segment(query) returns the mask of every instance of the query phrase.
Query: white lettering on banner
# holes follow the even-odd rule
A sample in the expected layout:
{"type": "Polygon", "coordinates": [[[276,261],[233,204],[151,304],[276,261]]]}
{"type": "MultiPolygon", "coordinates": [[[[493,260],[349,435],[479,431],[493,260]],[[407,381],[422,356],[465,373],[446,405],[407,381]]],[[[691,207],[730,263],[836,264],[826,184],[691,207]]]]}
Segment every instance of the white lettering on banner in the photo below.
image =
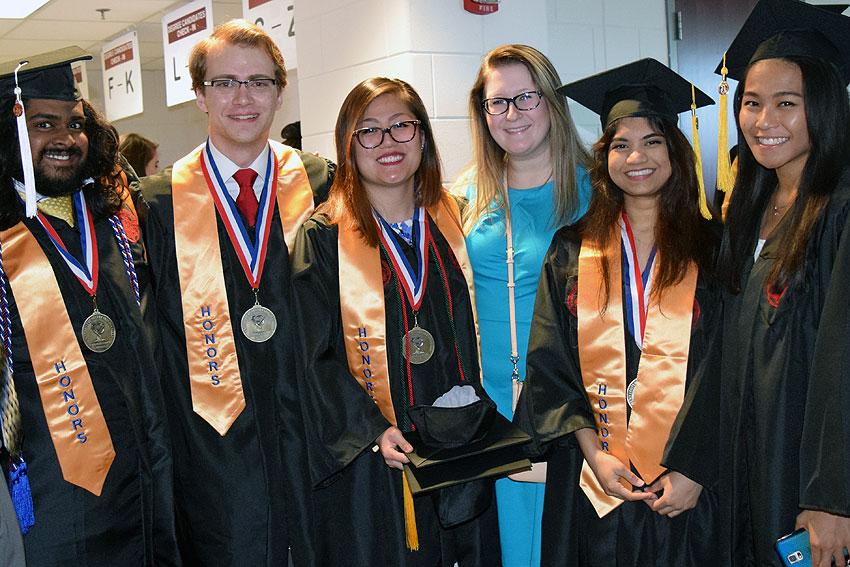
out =
{"type": "Polygon", "coordinates": [[[108,121],[112,121],[134,115],[143,112],[143,99],[139,50],[137,32],[131,31],[103,45],[102,50],[103,85],[105,108],[108,121]]]}
{"type": "Polygon", "coordinates": [[[165,82],[166,86],[166,103],[168,107],[194,100],[195,96],[191,86],[191,79],[188,72],[188,61],[191,50],[199,42],[211,34],[213,25],[212,0],[195,0],[164,15],[161,20],[162,24],[165,82]]]}

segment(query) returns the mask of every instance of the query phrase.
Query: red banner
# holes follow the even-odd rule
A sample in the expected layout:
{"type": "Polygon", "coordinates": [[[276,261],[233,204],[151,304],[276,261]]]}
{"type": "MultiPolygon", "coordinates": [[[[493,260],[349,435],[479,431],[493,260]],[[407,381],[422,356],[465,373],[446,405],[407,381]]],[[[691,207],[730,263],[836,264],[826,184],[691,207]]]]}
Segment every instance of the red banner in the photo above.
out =
{"type": "Polygon", "coordinates": [[[170,44],[203,30],[207,29],[207,17],[206,8],[201,8],[167,24],[168,42],[170,44]]]}
{"type": "Polygon", "coordinates": [[[248,5],[249,9],[253,9],[257,7],[272,1],[273,0],[249,0],[248,5]]]}
{"type": "Polygon", "coordinates": [[[105,71],[123,63],[133,60],[133,46],[132,42],[127,42],[107,51],[104,55],[104,65],[105,71]]]}

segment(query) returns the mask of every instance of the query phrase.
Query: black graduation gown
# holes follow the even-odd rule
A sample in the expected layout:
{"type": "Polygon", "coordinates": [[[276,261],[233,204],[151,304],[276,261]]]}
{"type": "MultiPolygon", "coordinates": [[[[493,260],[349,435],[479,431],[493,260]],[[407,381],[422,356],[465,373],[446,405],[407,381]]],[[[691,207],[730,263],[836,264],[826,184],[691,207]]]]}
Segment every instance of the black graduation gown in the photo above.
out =
{"type": "Polygon", "coordinates": [[[807,251],[803,279],[778,298],[766,294],[766,280],[777,255],[777,249],[787,218],[769,238],[755,262],[750,261],[744,271],[741,294],[726,296],[721,423],[724,442],[728,448],[721,469],[728,499],[724,504],[724,549],[729,549],[734,565],[782,565],[773,547],[776,539],[795,530],[796,517],[803,508],[850,516],[850,420],[846,411],[850,404],[850,303],[847,292],[850,275],[850,170],[845,169],[838,187],[812,231],[807,251]]]}
{"type": "MultiPolygon", "coordinates": [[[[319,213],[301,227],[293,259],[293,289],[296,314],[301,330],[298,352],[310,467],[317,524],[318,565],[385,566],[440,565],[489,566],[501,565],[495,504],[491,482],[486,483],[487,498],[493,503],[478,517],[451,529],[441,528],[435,509],[435,497],[428,494],[414,498],[420,549],[414,553],[406,550],[401,471],[389,468],[379,452],[371,451],[376,439],[391,425],[351,374],[346,359],[340,309],[339,286],[338,229],[319,213]]],[[[448,317],[444,287],[436,262],[430,263],[426,290],[418,317],[419,325],[432,333],[436,346],[434,356],[422,365],[411,365],[414,405],[431,405],[436,398],[458,384],[472,384],[482,395],[472,310],[465,279],[445,240],[429,217],[430,227],[445,268],[455,316],[453,330],[448,317]],[[452,335],[455,334],[466,381],[461,381],[452,335]]],[[[398,426],[404,432],[410,431],[406,410],[401,299],[386,256],[382,254],[386,313],[387,347],[391,394],[398,426]]],[[[356,286],[359,282],[344,282],[356,286]]]]}
{"type": "MultiPolygon", "coordinates": [[[[286,565],[289,546],[296,565],[313,565],[303,496],[307,482],[302,429],[292,357],[292,337],[300,332],[293,323],[289,282],[289,258],[276,206],[272,219],[266,259],[258,296],[260,304],[275,312],[278,326],[275,334],[265,343],[253,343],[242,334],[238,324],[244,311],[254,304],[254,295],[221,219],[216,215],[223,273],[246,406],[223,437],[192,409],[178,269],[175,251],[171,190],[171,167],[158,175],[144,178],[141,185],[148,208],[142,222],[148,248],[156,303],[145,310],[146,323],[158,341],[158,357],[174,449],[175,503],[179,547],[184,562],[191,565],[286,565]]],[[[326,189],[328,168],[324,160],[308,154],[300,154],[314,192],[326,189]]]]}
{"type": "MultiPolygon", "coordinates": [[[[50,435],[16,303],[27,299],[10,295],[14,378],[21,409],[23,433],[23,454],[27,464],[34,505],[35,524],[23,538],[28,565],[165,565],[178,563],[171,503],[171,456],[161,394],[141,317],[111,225],[106,218],[94,221],[100,266],[97,294],[98,309],[113,320],[116,330],[115,344],[103,354],[87,350],[81,339],[82,322],[93,312],[92,299],[64,262],[35,218],[23,220],[49,259],[95,389],[116,452],[99,497],[64,480],[50,435]]],[[[78,229],[51,217],[52,224],[72,254],[82,259],[78,229]]],[[[141,243],[131,246],[137,272],[143,285],[147,268],[141,243]]]]}
{"type": "MultiPolygon", "coordinates": [[[[600,520],[579,484],[583,455],[574,434],[580,428],[595,428],[595,421],[582,380],[579,359],[576,308],[578,263],[581,241],[575,228],[567,227],[557,232],[544,261],[532,323],[527,362],[527,376],[514,421],[529,432],[549,463],[543,517],[541,563],[547,566],[643,566],[719,565],[714,559],[716,495],[711,488],[717,480],[716,459],[706,458],[710,448],[696,444],[715,424],[707,403],[701,404],[701,416],[689,415],[689,409],[697,392],[696,384],[713,373],[711,368],[718,363],[719,345],[720,305],[718,291],[702,277],[698,278],[687,374],[685,401],[671,432],[663,465],[679,472],[704,486],[697,507],[672,519],[658,515],[643,502],[625,502],[600,520]]],[[[641,351],[626,332],[626,376],[623,388],[636,377],[641,351]]]]}

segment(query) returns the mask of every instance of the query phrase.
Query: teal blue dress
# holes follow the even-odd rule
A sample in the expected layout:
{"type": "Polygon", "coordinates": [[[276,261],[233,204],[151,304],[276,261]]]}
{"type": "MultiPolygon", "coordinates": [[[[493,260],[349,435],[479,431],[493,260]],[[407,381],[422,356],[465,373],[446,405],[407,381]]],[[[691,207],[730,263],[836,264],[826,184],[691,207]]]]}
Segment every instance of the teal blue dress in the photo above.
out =
{"type": "MultiPolygon", "coordinates": [[[[512,418],[511,397],[510,330],[507,285],[505,221],[504,211],[500,210],[483,214],[466,237],[466,243],[474,273],[476,300],[480,329],[484,387],[504,416],[512,418]]],[[[554,181],[541,186],[527,189],[509,189],[515,259],[515,296],[518,350],[521,374],[524,369],[531,322],[542,264],[555,231],[560,227],[554,224],[555,209],[553,197],[554,181]]],[[[545,484],[516,482],[505,478],[496,481],[496,489],[503,563],[504,567],[537,567],[540,563],[541,523],[545,484]]],[[[578,172],[579,190],[579,207],[571,222],[578,220],[587,210],[591,192],[590,181],[584,169],[578,172]]],[[[470,203],[474,202],[476,187],[472,182],[464,192],[470,203]]]]}

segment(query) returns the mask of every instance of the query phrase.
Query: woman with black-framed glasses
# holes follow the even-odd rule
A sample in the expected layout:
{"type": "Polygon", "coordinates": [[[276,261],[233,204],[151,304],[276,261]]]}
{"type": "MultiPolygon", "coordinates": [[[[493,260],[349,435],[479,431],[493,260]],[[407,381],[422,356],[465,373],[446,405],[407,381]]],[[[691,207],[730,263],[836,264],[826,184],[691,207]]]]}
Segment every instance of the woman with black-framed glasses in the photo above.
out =
{"type": "MultiPolygon", "coordinates": [[[[590,199],[590,183],[585,169],[590,161],[578,138],[564,98],[555,91],[562,83],[552,63],[540,51],[526,45],[503,45],[486,54],[469,97],[474,161],[453,186],[452,192],[466,197],[469,203],[464,213],[464,231],[475,278],[475,288],[479,305],[489,306],[480,313],[484,385],[504,416],[512,417],[512,355],[506,252],[507,228],[511,227],[514,255],[515,299],[518,369],[523,369],[538,280],[544,256],[556,229],[581,218],[590,199]]],[[[503,560],[507,567],[536,567],[540,562],[540,530],[545,484],[520,482],[505,478],[496,482],[503,560]]]]}
{"type": "Polygon", "coordinates": [[[436,566],[492,566],[501,564],[492,482],[466,483],[415,497],[401,470],[412,447],[410,407],[429,405],[457,386],[486,399],[481,386],[469,264],[456,201],[442,189],[439,159],[425,106],[409,84],[397,79],[373,78],[356,85],[344,101],[336,124],[337,172],[328,200],[300,230],[292,262],[295,311],[302,334],[297,344],[297,359],[302,366],[301,398],[307,431],[309,466],[315,490],[310,493],[316,515],[317,565],[436,566]]]}

